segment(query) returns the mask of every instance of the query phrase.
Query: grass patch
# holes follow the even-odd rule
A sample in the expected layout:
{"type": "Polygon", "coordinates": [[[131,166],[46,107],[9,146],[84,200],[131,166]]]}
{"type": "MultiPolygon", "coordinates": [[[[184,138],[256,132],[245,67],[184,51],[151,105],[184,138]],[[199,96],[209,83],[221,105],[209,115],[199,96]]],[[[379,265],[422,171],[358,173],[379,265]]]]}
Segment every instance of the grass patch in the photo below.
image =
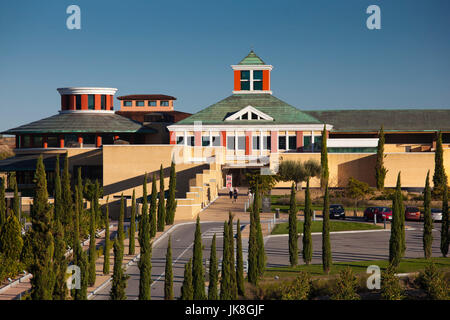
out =
{"type": "MultiPolygon", "coordinates": [[[[307,271],[313,276],[324,276],[321,264],[313,264],[308,266],[303,264],[295,267],[287,267],[267,268],[264,274],[264,278],[267,280],[271,280],[276,276],[280,277],[280,279],[294,279],[299,271],[307,271]]],[[[445,271],[450,271],[450,258],[434,257],[428,260],[423,258],[413,259],[402,259],[396,272],[399,273],[407,273],[423,271],[428,264],[433,261],[438,269],[445,271]]],[[[386,269],[388,265],[388,260],[374,260],[370,261],[339,262],[333,264],[331,268],[330,275],[338,274],[339,272],[347,267],[351,268],[355,274],[365,274],[368,266],[373,265],[379,266],[382,271],[386,269]]]]}
{"type": "MultiPolygon", "coordinates": [[[[354,222],[336,221],[330,220],[330,232],[339,231],[364,230],[368,230],[383,229],[383,227],[374,225],[373,224],[354,222]]],[[[282,234],[288,234],[289,232],[288,227],[288,223],[280,223],[275,226],[271,234],[275,235],[282,234]]],[[[322,232],[322,221],[312,221],[312,232],[322,232]]],[[[297,221],[297,230],[299,230],[299,233],[303,232],[303,221],[297,221]]]]}

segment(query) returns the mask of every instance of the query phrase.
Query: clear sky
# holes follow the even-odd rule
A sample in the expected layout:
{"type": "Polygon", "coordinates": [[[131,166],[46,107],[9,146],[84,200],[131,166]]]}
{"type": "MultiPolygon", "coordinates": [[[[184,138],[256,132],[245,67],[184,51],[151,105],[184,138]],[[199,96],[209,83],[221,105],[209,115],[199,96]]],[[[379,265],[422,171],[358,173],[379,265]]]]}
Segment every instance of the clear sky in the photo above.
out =
{"type": "MultiPolygon", "coordinates": [[[[56,114],[60,107],[60,97],[55,88],[69,86],[102,86],[119,88],[116,95],[162,93],[177,97],[175,104],[177,111],[196,112],[230,95],[233,83],[231,64],[237,64],[252,48],[267,63],[273,65],[271,88],[275,96],[301,109],[372,108],[450,108],[450,0],[312,0],[306,1],[204,0],[52,0],[38,1],[10,0],[0,2],[0,131],[56,114]],[[81,7],[81,30],[68,30],[66,26],[66,7],[75,3],[81,7]],[[366,26],[366,8],[373,3],[381,7],[381,30],[369,30],[366,26]]],[[[120,105],[115,99],[115,110],[120,105]]]]}

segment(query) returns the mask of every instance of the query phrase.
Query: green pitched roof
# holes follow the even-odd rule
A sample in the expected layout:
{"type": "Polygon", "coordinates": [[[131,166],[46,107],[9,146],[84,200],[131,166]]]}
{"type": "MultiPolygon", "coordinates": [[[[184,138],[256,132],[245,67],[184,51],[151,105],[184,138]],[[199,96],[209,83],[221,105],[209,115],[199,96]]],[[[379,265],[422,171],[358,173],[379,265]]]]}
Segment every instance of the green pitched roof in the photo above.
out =
{"type": "Polygon", "coordinates": [[[253,50],[251,50],[249,54],[242,60],[239,63],[239,65],[265,65],[264,61],[253,52],[253,50]]]}
{"type": "Polygon", "coordinates": [[[86,133],[117,133],[148,132],[155,132],[154,129],[142,127],[140,123],[118,115],[113,113],[78,112],[80,113],[62,113],[27,124],[6,131],[2,134],[16,134],[39,133],[73,133],[77,132],[86,133]]]}
{"type": "Polygon", "coordinates": [[[377,132],[383,124],[384,131],[435,131],[439,130],[446,131],[450,131],[450,109],[395,109],[397,110],[384,109],[348,110],[329,110],[303,111],[307,114],[321,120],[321,122],[333,125],[333,131],[338,132],[377,132]]]}
{"type": "Polygon", "coordinates": [[[305,113],[277,98],[270,94],[234,94],[200,111],[195,114],[176,123],[175,125],[189,125],[194,124],[194,121],[202,121],[203,124],[241,124],[245,123],[254,124],[320,124],[321,122],[312,116],[305,113]],[[273,121],[263,120],[239,120],[223,121],[228,117],[249,105],[268,115],[274,119],[273,121]]]}

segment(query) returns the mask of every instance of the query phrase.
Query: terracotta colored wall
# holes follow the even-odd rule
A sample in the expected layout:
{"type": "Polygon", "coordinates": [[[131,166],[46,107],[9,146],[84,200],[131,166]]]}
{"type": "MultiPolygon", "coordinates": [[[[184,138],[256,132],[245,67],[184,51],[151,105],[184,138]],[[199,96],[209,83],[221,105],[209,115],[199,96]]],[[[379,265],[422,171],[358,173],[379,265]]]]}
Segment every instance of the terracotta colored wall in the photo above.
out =
{"type": "Polygon", "coordinates": [[[240,71],[238,70],[234,70],[234,89],[235,91],[239,91],[241,89],[240,84],[240,71]]]}
{"type": "Polygon", "coordinates": [[[269,91],[270,89],[270,70],[263,70],[263,90],[265,90],[269,91]]]}

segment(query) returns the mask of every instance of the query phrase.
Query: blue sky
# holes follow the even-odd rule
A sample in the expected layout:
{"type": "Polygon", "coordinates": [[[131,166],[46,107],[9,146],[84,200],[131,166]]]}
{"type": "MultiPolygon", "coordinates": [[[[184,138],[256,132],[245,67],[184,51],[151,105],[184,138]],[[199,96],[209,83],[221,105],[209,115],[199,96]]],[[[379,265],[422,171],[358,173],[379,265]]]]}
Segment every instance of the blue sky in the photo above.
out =
{"type": "MultiPolygon", "coordinates": [[[[450,0],[397,0],[393,1],[363,0],[258,1],[254,0],[189,1],[99,0],[56,0],[34,1],[15,0],[0,2],[0,131],[56,114],[60,106],[60,97],[55,88],[67,86],[103,86],[119,88],[116,96],[129,94],[158,93],[173,95],[178,98],[175,104],[176,109],[188,112],[196,112],[230,95],[233,83],[231,64],[237,64],[252,48],[267,63],[273,65],[271,85],[275,96],[301,109],[372,108],[450,108],[450,0]],[[82,30],[67,30],[66,25],[66,7],[75,3],[81,7],[82,30]],[[381,30],[369,30],[366,26],[366,9],[371,3],[381,7],[381,30]]],[[[115,110],[120,104],[115,99],[115,110]]]]}

